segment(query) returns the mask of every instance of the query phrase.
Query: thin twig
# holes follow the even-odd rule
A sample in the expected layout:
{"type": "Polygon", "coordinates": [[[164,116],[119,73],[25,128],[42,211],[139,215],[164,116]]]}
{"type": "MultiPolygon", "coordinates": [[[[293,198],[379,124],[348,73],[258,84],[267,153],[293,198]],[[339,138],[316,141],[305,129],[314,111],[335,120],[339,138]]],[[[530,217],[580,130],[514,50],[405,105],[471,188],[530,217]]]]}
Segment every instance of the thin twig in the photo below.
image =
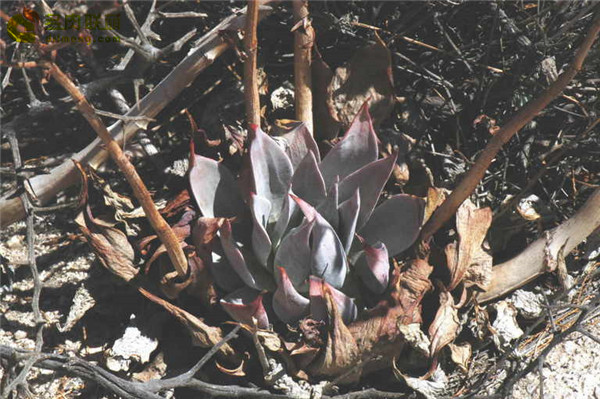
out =
{"type": "Polygon", "coordinates": [[[315,33],[308,16],[308,0],[293,0],[294,20],[295,24],[293,28],[294,34],[294,68],[295,90],[295,101],[296,119],[305,123],[310,133],[314,135],[313,128],[312,95],[312,77],[311,79],[312,48],[314,43],[315,33]]]}
{"type": "Polygon", "coordinates": [[[188,267],[187,259],[176,236],[171,228],[158,211],[145,185],[139,176],[135,168],[124,154],[120,146],[113,138],[108,130],[91,105],[75,85],[60,69],[55,63],[49,63],[49,72],[67,91],[74,99],[76,106],[103,142],[108,152],[131,186],[136,197],[140,203],[153,228],[166,248],[174,268],[182,278],[187,275],[188,267]]]}
{"type": "MultiPolygon", "coordinates": [[[[144,115],[153,118],[187,87],[192,83],[197,76],[209,66],[233,44],[222,39],[222,31],[237,31],[243,29],[245,21],[245,13],[233,13],[200,38],[195,41],[193,50],[148,94],[130,109],[127,116],[144,115]]],[[[74,184],[80,184],[79,176],[72,162],[68,160],[54,169],[48,174],[39,175],[29,179],[31,186],[42,204],[46,203],[53,199],[57,193],[74,184]]],[[[0,212],[3,216],[0,220],[0,227],[4,227],[24,218],[26,214],[20,198],[13,193],[9,193],[0,199],[0,212]]],[[[97,139],[72,157],[82,163],[97,167],[107,160],[108,155],[103,149],[101,140],[97,139]]],[[[133,137],[140,128],[137,123],[124,123],[119,121],[110,126],[109,130],[115,139],[126,141],[133,137]]],[[[263,18],[272,12],[272,5],[275,1],[265,1],[260,8],[260,17],[263,18]]],[[[33,66],[40,66],[35,62],[33,66]]]]}
{"type": "Polygon", "coordinates": [[[581,68],[600,30],[600,12],[598,12],[586,36],[578,49],[570,66],[542,93],[535,99],[530,102],[505,124],[502,128],[497,131],[460,183],[434,213],[423,228],[421,236],[422,243],[427,243],[433,235],[440,228],[453,216],[458,208],[469,196],[477,186],[498,152],[508,140],[545,108],[550,102],[560,94],[581,68]]]}
{"type": "Polygon", "coordinates": [[[260,101],[258,89],[257,60],[257,32],[259,0],[248,0],[246,16],[246,21],[244,39],[244,46],[247,58],[244,63],[244,92],[246,108],[246,118],[248,125],[260,126],[260,101]]]}
{"type": "MultiPolygon", "coordinates": [[[[42,284],[37,266],[35,252],[34,209],[28,195],[26,189],[21,196],[21,200],[25,208],[27,215],[26,223],[27,229],[27,238],[28,262],[32,276],[33,282],[33,295],[31,304],[35,323],[37,328],[34,354],[25,364],[17,376],[7,385],[2,393],[2,398],[7,398],[13,390],[25,384],[27,376],[31,369],[40,358],[44,340],[43,342],[44,319],[41,312],[39,302],[42,288],[42,284]]],[[[9,130],[7,135],[11,148],[15,171],[23,166],[15,130],[9,130]]],[[[37,101],[31,92],[31,101],[37,101]]]]}

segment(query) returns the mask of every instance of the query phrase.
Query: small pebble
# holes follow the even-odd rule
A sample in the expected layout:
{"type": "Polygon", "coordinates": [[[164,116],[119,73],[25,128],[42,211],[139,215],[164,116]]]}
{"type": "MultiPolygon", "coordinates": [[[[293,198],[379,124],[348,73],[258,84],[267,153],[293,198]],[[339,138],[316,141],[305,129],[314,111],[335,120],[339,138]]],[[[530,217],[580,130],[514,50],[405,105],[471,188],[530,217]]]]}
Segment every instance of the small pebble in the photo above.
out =
{"type": "Polygon", "coordinates": [[[26,332],[22,330],[19,330],[14,333],[14,338],[17,340],[21,340],[27,338],[27,334],[26,332]]]}

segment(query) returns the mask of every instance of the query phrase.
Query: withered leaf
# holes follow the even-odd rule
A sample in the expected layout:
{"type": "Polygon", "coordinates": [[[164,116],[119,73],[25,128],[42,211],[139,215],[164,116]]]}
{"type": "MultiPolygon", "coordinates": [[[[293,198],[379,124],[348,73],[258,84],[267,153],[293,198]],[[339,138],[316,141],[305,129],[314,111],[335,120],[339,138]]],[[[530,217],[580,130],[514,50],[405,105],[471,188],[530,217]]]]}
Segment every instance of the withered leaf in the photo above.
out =
{"type": "Polygon", "coordinates": [[[491,280],[492,257],[485,252],[482,247],[486,235],[492,220],[492,212],[490,208],[477,208],[468,198],[458,209],[456,215],[456,225],[459,238],[458,251],[455,244],[450,244],[446,249],[447,263],[451,278],[448,290],[454,289],[459,283],[464,282],[465,286],[477,285],[483,290],[487,289],[491,280]]]}
{"type": "MultiPolygon", "coordinates": [[[[354,338],[348,328],[344,323],[329,287],[324,286],[323,290],[330,318],[327,342],[320,355],[310,367],[311,372],[316,375],[333,376],[339,376],[341,372],[356,364],[358,358],[359,348],[354,338]]],[[[357,381],[360,377],[360,372],[358,371],[343,379],[340,383],[347,383],[357,381]]]]}
{"type": "Polygon", "coordinates": [[[160,269],[161,273],[160,286],[161,290],[170,300],[178,297],[181,291],[186,290],[189,294],[199,298],[204,305],[211,306],[217,304],[217,295],[213,283],[211,275],[203,260],[194,252],[188,254],[189,273],[183,280],[174,269],[170,260],[167,256],[160,259],[160,269]]]}
{"type": "Polygon", "coordinates": [[[420,323],[422,320],[421,303],[423,296],[433,288],[429,276],[434,268],[424,260],[420,259],[414,259],[411,263],[407,270],[401,273],[396,270],[394,272],[393,288],[392,296],[395,301],[403,310],[404,317],[407,321],[403,324],[414,323],[420,323]]]}
{"type": "Polygon", "coordinates": [[[440,350],[454,340],[458,333],[460,325],[460,321],[458,317],[458,310],[454,303],[454,299],[450,292],[442,291],[440,294],[440,304],[434,320],[428,330],[431,343],[430,353],[432,357],[436,357],[440,350]]]}
{"type": "Polygon", "coordinates": [[[388,117],[394,106],[395,98],[391,65],[391,53],[379,36],[375,35],[375,43],[357,51],[351,60],[349,66],[337,68],[328,90],[328,107],[334,112],[333,117],[340,122],[344,127],[348,127],[364,102],[370,99],[370,106],[369,111],[373,119],[373,124],[376,128],[382,121],[388,117]]]}
{"type": "Polygon", "coordinates": [[[433,213],[445,200],[450,190],[434,187],[429,187],[427,191],[427,195],[426,204],[423,221],[423,225],[427,222],[433,213]]]}
{"type": "Polygon", "coordinates": [[[109,223],[96,218],[92,215],[90,207],[87,205],[76,218],[76,222],[103,266],[110,271],[124,280],[129,281],[133,279],[137,276],[139,270],[134,265],[134,260],[135,256],[133,248],[129,242],[125,233],[114,227],[109,223]]]}
{"type": "Polygon", "coordinates": [[[238,377],[242,377],[246,376],[245,369],[247,360],[249,359],[249,354],[245,352],[244,356],[238,366],[232,369],[229,369],[223,366],[217,361],[215,363],[216,368],[223,373],[232,376],[238,377]]]}
{"type": "MultiPolygon", "coordinates": [[[[222,331],[220,328],[207,325],[203,320],[155,295],[143,288],[139,287],[138,289],[140,293],[153,302],[161,306],[171,314],[187,328],[192,338],[193,344],[205,348],[211,348],[221,341],[223,337],[222,331]]],[[[235,361],[239,361],[239,356],[229,344],[225,343],[219,350],[220,354],[229,360],[235,361]]]]}
{"type": "Polygon", "coordinates": [[[467,342],[459,344],[455,344],[451,343],[448,345],[450,350],[452,360],[464,373],[468,372],[469,367],[469,363],[472,355],[472,346],[467,342]]]}

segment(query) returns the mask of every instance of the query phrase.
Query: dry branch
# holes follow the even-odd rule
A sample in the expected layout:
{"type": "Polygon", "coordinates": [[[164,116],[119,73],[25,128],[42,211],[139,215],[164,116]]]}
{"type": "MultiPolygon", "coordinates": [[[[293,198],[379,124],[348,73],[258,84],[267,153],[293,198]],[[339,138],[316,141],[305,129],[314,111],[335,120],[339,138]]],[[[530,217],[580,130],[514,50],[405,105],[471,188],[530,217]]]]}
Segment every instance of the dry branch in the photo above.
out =
{"type": "Polygon", "coordinates": [[[312,86],[311,67],[312,59],[311,55],[315,35],[314,30],[308,17],[308,0],[294,0],[293,5],[295,26],[294,27],[294,68],[295,90],[295,100],[296,118],[306,124],[310,132],[314,135],[313,126],[312,101],[312,86]]]}
{"type": "Polygon", "coordinates": [[[140,203],[151,225],[164,245],[174,268],[181,277],[186,277],[188,270],[188,262],[177,237],[169,225],[160,214],[151,196],[136,170],[124,153],[120,146],[113,138],[105,125],[85,97],[72,81],[68,78],[56,64],[50,63],[49,71],[52,77],[57,80],[74,99],[76,106],[103,142],[106,149],[131,186],[134,194],[140,203]]]}
{"type": "Polygon", "coordinates": [[[577,213],[572,217],[550,232],[546,237],[538,239],[530,245],[521,253],[510,260],[493,267],[492,272],[492,281],[488,290],[477,297],[478,302],[487,302],[510,292],[522,286],[548,271],[548,264],[547,253],[549,252],[552,261],[558,259],[561,251],[565,256],[578,245],[600,225],[600,189],[596,189],[577,213]]]}
{"type": "Polygon", "coordinates": [[[244,40],[244,47],[246,54],[246,58],[244,64],[244,91],[246,110],[246,120],[249,125],[260,125],[260,101],[258,87],[257,60],[257,32],[259,0],[248,0],[246,26],[244,40]]]}
{"type": "MultiPolygon", "coordinates": [[[[222,39],[220,33],[224,31],[235,31],[243,29],[245,24],[245,12],[242,11],[228,17],[197,41],[192,51],[147,95],[138,102],[125,116],[131,117],[142,116],[153,118],[161,111],[187,87],[192,83],[197,76],[229,48],[229,43],[222,39]]],[[[79,183],[79,175],[70,159],[54,169],[48,174],[36,176],[29,180],[32,188],[41,204],[49,202],[56,194],[70,186],[79,183]]],[[[0,200],[1,227],[3,228],[25,217],[25,211],[21,199],[14,197],[11,192],[0,200]]],[[[96,139],[85,148],[76,154],[73,158],[81,163],[97,167],[103,163],[108,158],[108,154],[102,147],[101,139],[96,139]]],[[[120,143],[128,141],[143,127],[137,122],[126,122],[120,121],[109,127],[109,131],[114,139],[120,143]]],[[[273,10],[261,4],[259,17],[263,18],[273,10]]]]}
{"type": "Polygon", "coordinates": [[[423,242],[427,243],[434,233],[455,214],[458,208],[477,186],[483,177],[486,171],[498,152],[506,142],[524,126],[528,123],[554,99],[560,94],[579,71],[589,51],[596,39],[600,30],[600,12],[597,11],[591,27],[576,53],[573,61],[569,67],[542,93],[537,98],[530,102],[513,117],[502,128],[497,131],[458,186],[445,201],[435,212],[423,228],[421,238],[423,242]]]}

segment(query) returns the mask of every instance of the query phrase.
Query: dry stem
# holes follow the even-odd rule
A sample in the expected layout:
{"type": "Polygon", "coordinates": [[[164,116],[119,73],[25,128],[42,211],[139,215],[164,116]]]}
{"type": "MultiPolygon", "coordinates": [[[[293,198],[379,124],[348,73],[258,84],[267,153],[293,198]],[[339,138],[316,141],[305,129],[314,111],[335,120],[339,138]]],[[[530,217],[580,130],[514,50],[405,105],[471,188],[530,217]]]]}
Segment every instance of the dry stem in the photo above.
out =
{"type": "Polygon", "coordinates": [[[257,60],[257,28],[258,20],[259,0],[248,0],[246,24],[244,39],[244,45],[247,57],[244,64],[244,91],[246,107],[246,117],[248,125],[260,125],[260,102],[258,89],[257,60]]]}
{"type": "Polygon", "coordinates": [[[581,68],[584,61],[600,30],[600,12],[596,12],[592,25],[576,53],[572,64],[540,95],[529,103],[503,126],[492,138],[458,186],[445,201],[435,212],[423,228],[421,235],[422,242],[427,243],[434,233],[455,214],[458,208],[477,186],[498,152],[506,142],[524,126],[528,123],[554,99],[560,94],[581,68]]]}
{"type": "Polygon", "coordinates": [[[311,55],[315,34],[308,17],[308,0],[293,0],[294,18],[294,57],[295,91],[295,100],[296,118],[306,124],[310,132],[314,135],[313,128],[312,97],[312,89],[311,66],[312,60],[311,55]]]}
{"type": "Polygon", "coordinates": [[[564,245],[563,253],[565,256],[597,228],[600,226],[600,189],[596,189],[577,213],[572,217],[550,232],[549,239],[542,237],[531,244],[520,254],[509,260],[493,267],[492,272],[491,285],[486,292],[480,294],[476,299],[480,302],[486,302],[506,294],[522,286],[548,271],[548,261],[546,257],[547,252],[555,261],[564,245]]]}
{"type": "Polygon", "coordinates": [[[107,150],[118,167],[122,172],[133,190],[134,194],[140,203],[153,228],[167,249],[168,254],[175,269],[181,277],[187,276],[188,266],[187,259],[176,236],[170,227],[158,211],[145,185],[139,176],[135,168],[124,154],[119,144],[115,141],[102,121],[85,97],[72,81],[62,71],[55,63],[49,63],[49,72],[67,91],[75,101],[76,106],[103,142],[107,150]]]}

